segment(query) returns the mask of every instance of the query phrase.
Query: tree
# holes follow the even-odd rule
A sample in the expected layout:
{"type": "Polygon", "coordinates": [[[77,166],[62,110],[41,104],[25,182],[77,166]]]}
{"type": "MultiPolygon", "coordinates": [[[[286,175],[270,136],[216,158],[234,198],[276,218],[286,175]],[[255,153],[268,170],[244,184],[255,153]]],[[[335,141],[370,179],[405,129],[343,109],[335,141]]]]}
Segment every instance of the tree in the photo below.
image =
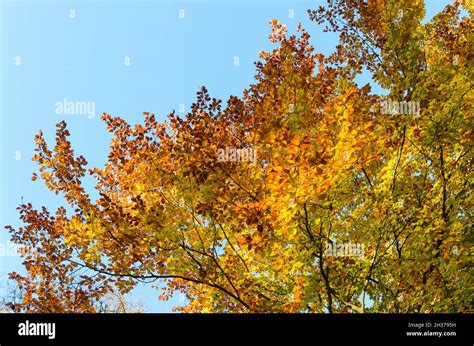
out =
{"type": "Polygon", "coordinates": [[[0,291],[3,293],[0,296],[0,313],[14,312],[11,308],[12,305],[21,304],[24,296],[24,292],[20,291],[17,285],[15,285],[15,282],[8,281],[5,279],[3,274],[0,274],[0,277],[3,283],[0,287],[0,291]]]}
{"type": "Polygon", "coordinates": [[[135,302],[128,299],[120,292],[117,290],[113,290],[105,295],[102,299],[98,301],[94,307],[96,312],[103,313],[143,313],[144,311],[143,302],[135,302]]]}
{"type": "Polygon", "coordinates": [[[182,118],[172,112],[165,123],[158,123],[153,114],[145,113],[144,123],[132,126],[119,118],[104,114],[102,118],[113,136],[106,166],[86,170],[87,161],[73,152],[65,122],[57,124],[55,147],[51,150],[40,132],[36,137],[37,152],[33,159],[39,164],[40,177],[51,191],[63,194],[71,209],[59,208],[53,215],[44,207],[38,211],[29,203],[18,207],[24,226],[17,230],[9,227],[14,242],[37,251],[25,253],[26,276],[10,274],[25,293],[22,303],[11,305],[15,311],[97,311],[97,302],[116,287],[124,295],[139,282],[165,281],[166,286],[159,298],[167,300],[175,292],[184,293],[189,303],[177,310],[188,312],[469,312],[472,295],[468,290],[471,271],[472,135],[472,12],[463,16],[461,10],[473,11],[464,4],[449,5],[426,25],[421,23],[425,9],[422,1],[366,0],[330,0],[325,8],[308,12],[315,22],[341,34],[336,53],[326,57],[313,51],[308,33],[299,26],[299,35],[287,36],[285,27],[274,19],[270,39],[278,46],[271,52],[260,52],[255,83],[244,91],[242,99],[231,95],[225,107],[202,87],[189,114],[182,118]],[[370,85],[359,87],[354,79],[366,68],[376,83],[390,93],[385,97],[372,93],[370,85]],[[81,183],[86,173],[97,179],[98,200],[92,201],[81,183]]]}

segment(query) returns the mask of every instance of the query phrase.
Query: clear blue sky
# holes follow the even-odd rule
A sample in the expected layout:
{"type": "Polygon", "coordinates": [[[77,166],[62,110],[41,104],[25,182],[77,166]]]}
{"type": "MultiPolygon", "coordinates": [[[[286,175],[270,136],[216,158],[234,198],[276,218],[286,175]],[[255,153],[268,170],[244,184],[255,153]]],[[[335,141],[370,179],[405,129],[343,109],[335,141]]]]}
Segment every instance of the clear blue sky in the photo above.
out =
{"type": "MultiPolygon", "coordinates": [[[[77,154],[83,154],[89,162],[89,167],[103,165],[106,160],[110,138],[99,116],[104,112],[121,117],[132,123],[140,122],[144,111],[152,112],[161,120],[174,109],[178,112],[182,104],[187,112],[200,86],[205,85],[212,96],[227,100],[230,95],[240,96],[243,89],[253,82],[254,66],[259,50],[269,51],[274,46],[268,41],[269,21],[274,18],[287,25],[288,31],[294,33],[299,22],[309,31],[317,52],[329,53],[335,47],[337,35],[325,33],[308,19],[306,9],[315,8],[326,1],[287,0],[197,1],[12,1],[0,0],[0,227],[7,225],[19,226],[18,215],[15,209],[22,198],[36,207],[44,205],[53,210],[65,201],[51,193],[39,182],[30,182],[31,174],[38,169],[32,161],[35,135],[41,128],[50,141],[54,138],[55,124],[66,119],[71,133],[71,141],[77,154]],[[95,117],[56,114],[56,103],[63,100],[95,102],[95,117]],[[236,56],[240,65],[234,65],[236,56]]],[[[167,302],[158,302],[156,291],[148,287],[139,287],[131,293],[131,299],[143,301],[148,311],[167,312],[180,301],[177,296],[167,302]]],[[[6,272],[22,270],[20,257],[0,257],[0,280],[5,280],[6,272]]],[[[427,0],[427,18],[440,11],[449,0],[427,0]]],[[[5,230],[0,229],[0,242],[6,247],[9,237],[5,230]]],[[[91,193],[95,182],[90,180],[86,183],[91,193]]]]}

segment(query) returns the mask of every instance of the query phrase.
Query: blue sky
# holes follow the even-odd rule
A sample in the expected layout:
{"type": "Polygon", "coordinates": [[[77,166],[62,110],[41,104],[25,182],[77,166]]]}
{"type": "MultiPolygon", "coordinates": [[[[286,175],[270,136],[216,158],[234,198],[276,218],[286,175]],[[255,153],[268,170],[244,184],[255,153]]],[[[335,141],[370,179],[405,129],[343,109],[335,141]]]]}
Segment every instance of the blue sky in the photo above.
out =
{"type": "MultiPolygon", "coordinates": [[[[243,89],[253,82],[254,66],[259,51],[272,49],[273,45],[268,41],[269,21],[274,18],[286,25],[290,33],[294,33],[299,22],[309,31],[317,52],[330,53],[337,42],[337,35],[325,33],[308,19],[306,10],[315,8],[326,1],[289,0],[171,1],[14,1],[0,0],[0,227],[7,225],[19,226],[18,215],[15,209],[22,199],[38,207],[44,205],[53,209],[65,203],[60,197],[51,193],[39,182],[30,182],[31,174],[38,169],[31,160],[34,148],[34,136],[41,128],[50,142],[54,138],[55,124],[62,120],[67,120],[75,153],[84,155],[89,162],[89,167],[103,165],[106,160],[110,138],[99,116],[104,112],[122,117],[131,123],[141,122],[145,111],[155,113],[157,119],[163,119],[173,110],[187,112],[200,86],[204,84],[212,96],[226,101],[230,95],[240,96],[243,89]],[[95,105],[95,116],[56,114],[56,103],[64,100],[85,101],[95,105]]],[[[167,302],[157,301],[157,292],[149,287],[140,286],[132,292],[131,299],[143,302],[148,312],[167,312],[180,302],[178,296],[167,302]]],[[[0,280],[5,280],[5,274],[12,270],[21,271],[21,258],[13,256],[0,256],[0,280]]],[[[440,11],[449,0],[427,0],[427,18],[440,11]]],[[[9,237],[5,230],[0,230],[0,244],[7,246],[9,237]]],[[[85,183],[91,193],[95,182],[90,180],[85,183]]]]}

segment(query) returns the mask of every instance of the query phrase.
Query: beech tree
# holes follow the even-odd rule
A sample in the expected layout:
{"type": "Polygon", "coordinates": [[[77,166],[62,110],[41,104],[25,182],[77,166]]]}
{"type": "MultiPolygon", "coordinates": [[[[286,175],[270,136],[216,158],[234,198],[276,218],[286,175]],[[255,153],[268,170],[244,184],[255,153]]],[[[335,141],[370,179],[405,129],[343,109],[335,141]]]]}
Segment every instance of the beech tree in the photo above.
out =
{"type": "Polygon", "coordinates": [[[341,35],[336,51],[328,57],[316,52],[301,24],[296,35],[287,35],[285,26],[273,19],[270,37],[276,48],[271,52],[261,52],[256,63],[256,82],[243,92],[243,97],[230,96],[225,106],[203,87],[185,118],[171,112],[166,122],[158,122],[152,113],[144,113],[144,122],[133,126],[121,119],[105,113],[102,118],[113,137],[105,167],[87,169],[87,160],[73,151],[65,121],[58,123],[54,148],[47,144],[41,132],[35,138],[37,146],[33,160],[39,164],[39,177],[52,192],[63,195],[68,205],[53,212],[24,203],[18,207],[23,226],[17,229],[9,227],[14,243],[36,250],[24,253],[27,275],[9,274],[24,294],[21,302],[11,302],[9,307],[18,312],[97,312],[97,302],[117,288],[122,295],[132,290],[137,283],[164,284],[164,289],[156,294],[165,301],[176,292],[184,294],[188,303],[176,310],[187,312],[462,312],[471,311],[472,231],[472,7],[460,2],[447,6],[425,25],[423,0],[329,0],[326,7],[308,11],[313,22],[341,35]],[[355,80],[364,70],[371,74],[374,83],[386,90],[386,96],[373,93],[370,84],[359,86],[355,80]],[[83,186],[85,176],[96,178],[99,198],[93,201],[83,186]],[[340,244],[360,244],[359,252],[350,254],[340,244]]]}

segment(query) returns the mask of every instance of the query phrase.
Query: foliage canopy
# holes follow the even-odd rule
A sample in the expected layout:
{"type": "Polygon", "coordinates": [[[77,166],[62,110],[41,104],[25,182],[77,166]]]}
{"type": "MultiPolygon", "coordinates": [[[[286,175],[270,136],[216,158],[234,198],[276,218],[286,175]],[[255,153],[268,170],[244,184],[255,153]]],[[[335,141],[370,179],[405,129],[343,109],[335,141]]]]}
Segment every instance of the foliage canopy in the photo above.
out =
{"type": "Polygon", "coordinates": [[[271,52],[260,52],[255,83],[244,91],[242,98],[231,96],[225,106],[202,88],[189,114],[182,118],[172,112],[165,123],[157,122],[154,115],[147,112],[143,123],[132,126],[119,118],[106,114],[102,117],[113,137],[106,166],[86,170],[87,160],[73,152],[65,122],[57,124],[55,145],[51,149],[40,132],[36,137],[37,150],[33,160],[39,164],[39,176],[50,190],[63,195],[70,207],[50,212],[44,207],[38,210],[27,202],[18,207],[24,226],[18,229],[9,228],[14,242],[37,251],[25,253],[26,276],[10,273],[24,293],[22,301],[9,304],[14,311],[94,312],[97,301],[116,288],[126,294],[140,281],[167,283],[159,298],[167,299],[175,292],[182,292],[189,302],[178,310],[195,312],[465,312],[471,310],[472,238],[472,51],[472,9],[460,3],[448,6],[425,25],[423,0],[330,0],[326,7],[309,12],[312,21],[340,34],[338,49],[328,57],[314,52],[307,32],[300,27],[298,35],[288,36],[284,26],[274,19],[270,39],[277,47],[271,52]],[[338,256],[325,251],[333,243],[363,244],[363,256],[338,256]],[[219,149],[255,150],[256,161],[217,160],[219,149]],[[373,77],[373,81],[389,92],[384,96],[372,93],[370,85],[358,86],[354,79],[366,69],[373,77]],[[86,174],[97,179],[98,200],[92,201],[81,183],[86,174]],[[419,113],[402,115],[403,106],[386,109],[387,99],[392,106],[413,102],[419,105],[419,113]]]}

